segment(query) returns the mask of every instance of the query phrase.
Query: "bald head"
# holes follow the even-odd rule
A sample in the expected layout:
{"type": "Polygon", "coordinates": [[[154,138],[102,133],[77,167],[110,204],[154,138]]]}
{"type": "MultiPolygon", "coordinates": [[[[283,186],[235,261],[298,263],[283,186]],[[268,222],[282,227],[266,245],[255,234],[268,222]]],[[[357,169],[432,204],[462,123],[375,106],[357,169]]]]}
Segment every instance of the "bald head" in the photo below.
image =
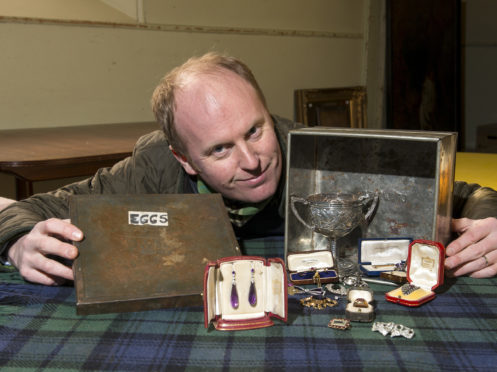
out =
{"type": "Polygon", "coordinates": [[[183,142],[178,135],[177,124],[175,117],[178,104],[177,95],[188,90],[189,94],[200,86],[199,81],[212,79],[223,75],[229,72],[238,76],[249,84],[253,88],[262,104],[266,107],[266,103],[265,98],[254,76],[249,68],[241,61],[235,58],[215,53],[208,53],[200,57],[195,57],[191,58],[182,65],[177,67],[166,74],[154,91],[152,98],[152,108],[156,119],[161,125],[168,141],[171,146],[178,152],[186,155],[186,153],[183,142]]]}

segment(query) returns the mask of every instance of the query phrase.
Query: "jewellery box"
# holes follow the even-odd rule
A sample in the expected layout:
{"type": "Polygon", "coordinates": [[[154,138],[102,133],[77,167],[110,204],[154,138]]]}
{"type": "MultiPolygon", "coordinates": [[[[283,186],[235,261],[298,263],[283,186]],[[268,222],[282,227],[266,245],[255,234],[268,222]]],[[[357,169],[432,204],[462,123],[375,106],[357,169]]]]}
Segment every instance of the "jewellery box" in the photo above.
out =
{"type": "Polygon", "coordinates": [[[359,252],[358,254],[360,270],[369,276],[378,276],[384,272],[390,272],[396,270],[399,266],[407,261],[409,245],[413,239],[407,238],[389,238],[387,239],[359,239],[359,252]]]}
{"type": "Polygon", "coordinates": [[[381,272],[380,274],[380,278],[399,284],[402,284],[407,283],[407,274],[405,270],[394,270],[392,271],[381,272]]]}
{"type": "Polygon", "coordinates": [[[206,265],[204,276],[204,322],[207,329],[211,321],[217,330],[243,330],[266,327],[273,325],[272,316],[286,322],[288,309],[287,300],[287,278],[284,262],[279,258],[272,258],[266,259],[254,256],[234,256],[219,259],[206,265]]]}
{"type": "Polygon", "coordinates": [[[444,275],[444,247],[441,243],[427,240],[415,240],[410,243],[409,248],[407,264],[407,283],[396,289],[385,294],[386,299],[391,302],[399,303],[406,306],[418,306],[433,299],[436,296],[434,290],[443,283],[444,275]]]}
{"type": "Polygon", "coordinates": [[[373,294],[371,290],[367,288],[356,288],[352,287],[347,293],[346,318],[352,321],[365,322],[371,322],[375,316],[373,306],[372,304],[373,300],[373,294]]]}
{"type": "Polygon", "coordinates": [[[291,253],[287,255],[287,265],[290,277],[290,281],[298,285],[307,284],[329,283],[338,281],[338,276],[334,266],[334,261],[332,253],[326,249],[321,251],[312,251],[300,253],[291,253]]]}

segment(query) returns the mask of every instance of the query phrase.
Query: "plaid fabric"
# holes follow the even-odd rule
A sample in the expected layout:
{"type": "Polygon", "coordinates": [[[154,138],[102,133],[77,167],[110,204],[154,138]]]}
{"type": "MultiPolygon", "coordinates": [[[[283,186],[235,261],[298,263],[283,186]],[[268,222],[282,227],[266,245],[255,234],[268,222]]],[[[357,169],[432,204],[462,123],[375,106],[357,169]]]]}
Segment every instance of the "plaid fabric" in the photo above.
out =
{"type": "MultiPolygon", "coordinates": [[[[15,272],[1,272],[0,277],[0,366],[2,370],[120,370],[124,371],[209,369],[216,370],[320,370],[345,369],[390,370],[394,369],[424,371],[493,370],[497,364],[497,278],[481,279],[461,278],[450,280],[439,290],[434,300],[417,308],[410,308],[387,302],[383,294],[394,287],[374,285],[376,321],[399,323],[414,329],[414,339],[384,337],[380,333],[371,331],[371,323],[352,323],[351,329],[343,331],[328,328],[327,324],[331,318],[344,316],[345,303],[341,300],[338,306],[321,310],[303,309],[298,302],[299,296],[290,296],[288,323],[276,320],[273,327],[247,331],[223,332],[204,328],[202,307],[196,307],[132,313],[79,316],[75,315],[75,295],[73,287],[47,287],[25,283],[15,272]]],[[[246,244],[247,253],[262,252],[264,245],[262,241],[246,244]]],[[[268,240],[268,245],[282,252],[282,239],[268,240]]]]}
{"type": "Polygon", "coordinates": [[[240,247],[243,255],[258,256],[269,258],[278,257],[284,260],[284,238],[281,236],[270,237],[257,239],[253,239],[246,241],[239,241],[240,247]]]}

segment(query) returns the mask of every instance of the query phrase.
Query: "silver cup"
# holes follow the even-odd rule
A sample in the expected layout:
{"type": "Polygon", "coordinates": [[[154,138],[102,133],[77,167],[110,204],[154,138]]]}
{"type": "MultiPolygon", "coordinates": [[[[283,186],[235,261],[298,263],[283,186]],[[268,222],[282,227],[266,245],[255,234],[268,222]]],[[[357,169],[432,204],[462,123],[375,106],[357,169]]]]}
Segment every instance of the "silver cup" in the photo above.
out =
{"type": "Polygon", "coordinates": [[[342,256],[337,250],[337,239],[345,236],[360,226],[362,230],[371,220],[379,200],[378,193],[327,193],[313,194],[305,198],[293,195],[290,197],[291,201],[290,205],[293,212],[297,219],[305,226],[315,232],[325,235],[328,239],[330,248],[339,271],[339,275],[352,270],[357,267],[357,263],[344,259],[338,259],[342,256]],[[310,221],[306,221],[302,218],[295,205],[297,203],[303,204],[304,208],[308,208],[307,216],[310,221]]]}

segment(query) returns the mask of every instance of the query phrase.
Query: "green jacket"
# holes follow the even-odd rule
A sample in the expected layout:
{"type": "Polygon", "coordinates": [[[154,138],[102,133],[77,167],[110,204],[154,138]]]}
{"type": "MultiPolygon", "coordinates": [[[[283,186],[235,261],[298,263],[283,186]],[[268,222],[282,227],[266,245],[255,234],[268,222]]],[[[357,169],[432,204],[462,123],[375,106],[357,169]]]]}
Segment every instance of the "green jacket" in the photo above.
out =
{"type": "MultiPolygon", "coordinates": [[[[119,162],[112,167],[100,169],[94,176],[82,181],[71,184],[49,193],[37,194],[27,199],[14,203],[0,212],[0,255],[8,243],[30,231],[37,222],[54,217],[64,219],[69,217],[68,204],[68,197],[73,194],[154,194],[183,193],[188,192],[188,177],[171,153],[162,131],[155,131],[140,138],[137,143],[131,156],[119,162]]],[[[454,218],[467,217],[476,219],[492,216],[497,217],[497,194],[494,190],[456,181],[454,189],[454,218]]],[[[274,116],[276,132],[283,154],[287,154],[287,135],[289,130],[300,127],[300,125],[286,119],[274,116]]],[[[284,219],[284,198],[280,197],[279,202],[278,213],[280,217],[284,219]]],[[[284,183],[285,179],[284,173],[279,183],[284,183]]]]}

